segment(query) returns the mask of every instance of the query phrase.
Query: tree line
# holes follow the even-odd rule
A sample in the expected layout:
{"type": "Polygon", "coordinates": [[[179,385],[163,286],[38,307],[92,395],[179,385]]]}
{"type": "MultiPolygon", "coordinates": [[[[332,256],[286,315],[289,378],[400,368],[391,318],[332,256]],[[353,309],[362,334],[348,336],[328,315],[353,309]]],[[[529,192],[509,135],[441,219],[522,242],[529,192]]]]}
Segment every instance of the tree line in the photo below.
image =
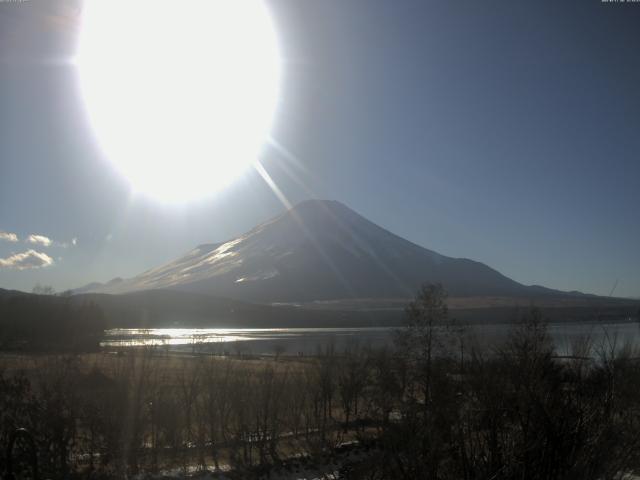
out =
{"type": "Polygon", "coordinates": [[[93,302],[73,302],[71,296],[63,294],[56,296],[49,294],[19,294],[15,295],[0,296],[0,350],[42,350],[46,351],[65,350],[73,350],[84,351],[97,349],[106,325],[105,317],[100,307],[93,302]]]}

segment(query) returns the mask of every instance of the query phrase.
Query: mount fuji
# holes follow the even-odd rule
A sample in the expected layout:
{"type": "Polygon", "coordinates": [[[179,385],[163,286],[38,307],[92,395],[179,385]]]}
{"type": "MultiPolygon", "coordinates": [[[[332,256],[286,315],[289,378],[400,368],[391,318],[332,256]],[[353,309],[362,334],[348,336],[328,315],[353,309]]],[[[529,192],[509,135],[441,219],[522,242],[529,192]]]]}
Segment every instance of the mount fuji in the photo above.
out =
{"type": "Polygon", "coordinates": [[[174,261],[127,279],[116,279],[105,284],[93,284],[75,291],[118,294],[149,290],[166,289],[208,294],[259,303],[304,302],[350,299],[383,299],[412,297],[419,286],[426,282],[441,282],[451,295],[457,297],[484,296],[517,297],[571,295],[539,286],[525,286],[503,275],[485,264],[465,258],[448,257],[408,241],[369,221],[340,202],[324,200],[306,200],[279,216],[257,226],[245,234],[225,242],[200,245],[174,261]]]}

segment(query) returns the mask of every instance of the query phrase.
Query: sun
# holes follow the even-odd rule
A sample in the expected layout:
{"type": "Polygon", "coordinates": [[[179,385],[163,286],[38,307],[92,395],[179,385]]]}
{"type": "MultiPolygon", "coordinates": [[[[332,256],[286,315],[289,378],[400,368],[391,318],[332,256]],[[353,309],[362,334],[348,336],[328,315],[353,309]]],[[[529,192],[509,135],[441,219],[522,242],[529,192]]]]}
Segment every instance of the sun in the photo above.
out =
{"type": "Polygon", "coordinates": [[[90,120],[101,148],[106,155],[130,182],[134,190],[164,201],[188,201],[213,194],[231,182],[256,161],[267,137],[276,108],[280,79],[280,60],[276,34],[268,11],[262,0],[86,0],[82,16],[82,24],[76,59],[82,94],[90,120]]]}

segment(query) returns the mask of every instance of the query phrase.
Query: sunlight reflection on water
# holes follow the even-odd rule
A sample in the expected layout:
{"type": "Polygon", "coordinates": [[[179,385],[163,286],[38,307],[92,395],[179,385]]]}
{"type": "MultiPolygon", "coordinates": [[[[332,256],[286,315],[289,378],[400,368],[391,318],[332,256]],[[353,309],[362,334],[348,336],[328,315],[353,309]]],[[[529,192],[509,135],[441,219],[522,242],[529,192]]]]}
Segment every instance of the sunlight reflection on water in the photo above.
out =
{"type": "Polygon", "coordinates": [[[103,347],[141,346],[186,345],[218,343],[227,343],[243,341],[269,340],[316,339],[323,337],[349,337],[360,334],[367,336],[386,337],[390,335],[394,327],[367,327],[363,328],[246,328],[240,329],[218,328],[209,329],[185,328],[126,329],[113,329],[105,331],[105,339],[99,344],[103,347]]]}
{"type": "MultiPolygon", "coordinates": [[[[355,342],[363,345],[382,346],[391,344],[396,327],[363,327],[355,328],[180,328],[128,329],[108,329],[100,345],[105,348],[152,346],[163,346],[181,348],[199,345],[205,347],[223,349],[230,345],[244,344],[248,349],[271,353],[276,345],[287,346],[289,351],[313,352],[320,346],[334,345],[338,349],[350,342],[355,342]]],[[[618,348],[628,345],[640,348],[640,328],[637,322],[614,322],[608,323],[592,322],[590,323],[555,323],[549,325],[549,331],[559,355],[570,355],[574,345],[585,338],[590,339],[592,345],[597,348],[605,342],[618,348]]],[[[469,325],[465,334],[466,340],[479,346],[488,347],[498,345],[500,341],[506,339],[513,326],[508,324],[469,325]]]]}

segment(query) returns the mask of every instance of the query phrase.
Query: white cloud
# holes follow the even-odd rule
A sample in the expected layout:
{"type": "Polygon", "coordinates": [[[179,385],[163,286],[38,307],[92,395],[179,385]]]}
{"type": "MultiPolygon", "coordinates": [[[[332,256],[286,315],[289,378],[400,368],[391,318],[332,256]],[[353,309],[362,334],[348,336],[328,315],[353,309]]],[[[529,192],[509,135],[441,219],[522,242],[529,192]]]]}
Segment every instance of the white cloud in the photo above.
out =
{"type": "Polygon", "coordinates": [[[71,244],[74,246],[78,245],[77,244],[77,237],[75,237],[71,240],[71,244]]]}
{"type": "Polygon", "coordinates": [[[43,246],[48,247],[52,244],[52,240],[49,238],[43,235],[32,234],[27,238],[27,242],[33,244],[38,244],[43,246]]]}
{"type": "Polygon", "coordinates": [[[50,266],[54,264],[54,260],[46,254],[31,249],[25,252],[14,254],[6,258],[0,258],[0,268],[12,268],[20,270],[35,268],[40,268],[50,266]]]}
{"type": "Polygon", "coordinates": [[[11,233],[2,231],[0,231],[0,240],[2,240],[12,242],[18,242],[18,237],[15,233],[11,233]]]}

